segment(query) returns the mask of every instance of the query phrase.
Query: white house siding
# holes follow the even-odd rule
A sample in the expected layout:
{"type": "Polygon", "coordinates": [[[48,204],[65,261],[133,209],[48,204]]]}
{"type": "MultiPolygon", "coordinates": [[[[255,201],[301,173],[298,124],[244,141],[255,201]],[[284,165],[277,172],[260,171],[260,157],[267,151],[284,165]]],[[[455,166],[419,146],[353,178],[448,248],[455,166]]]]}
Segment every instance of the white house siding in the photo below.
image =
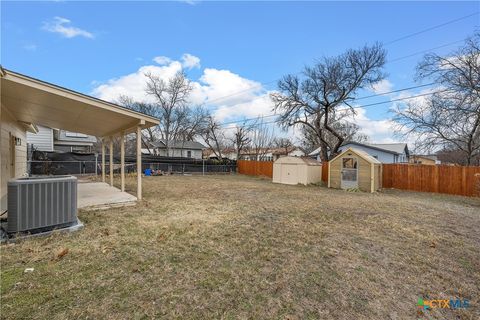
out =
{"type": "Polygon", "coordinates": [[[288,154],[290,156],[301,157],[305,156],[305,154],[302,150],[298,149],[296,149],[294,150],[288,154]]]}
{"type": "MultiPolygon", "coordinates": [[[[198,159],[202,159],[202,150],[198,150],[180,149],[170,149],[169,152],[169,156],[172,157],[188,157],[188,151],[191,151],[191,155],[190,158],[198,159]]],[[[167,156],[167,154],[166,149],[157,149],[158,155],[161,156],[167,156]]]]}
{"type": "Polygon", "coordinates": [[[394,154],[366,147],[360,145],[352,144],[347,144],[339,148],[339,151],[342,152],[347,149],[351,147],[365,152],[375,158],[382,163],[393,163],[400,162],[397,158],[398,156],[394,154]]]}
{"type": "Polygon", "coordinates": [[[0,186],[0,206],[3,213],[7,208],[7,183],[9,179],[26,175],[27,167],[27,159],[26,132],[24,127],[15,120],[4,107],[0,107],[0,121],[1,163],[0,186]],[[16,137],[20,139],[20,145],[12,145],[11,141],[16,137]],[[15,154],[15,159],[12,159],[12,154],[11,149],[13,146],[15,154]]]}
{"type": "Polygon", "coordinates": [[[27,132],[27,141],[28,143],[33,145],[37,150],[42,151],[53,151],[54,149],[53,133],[53,129],[46,127],[41,126],[37,126],[38,130],[37,134],[29,132],[27,132]]]}

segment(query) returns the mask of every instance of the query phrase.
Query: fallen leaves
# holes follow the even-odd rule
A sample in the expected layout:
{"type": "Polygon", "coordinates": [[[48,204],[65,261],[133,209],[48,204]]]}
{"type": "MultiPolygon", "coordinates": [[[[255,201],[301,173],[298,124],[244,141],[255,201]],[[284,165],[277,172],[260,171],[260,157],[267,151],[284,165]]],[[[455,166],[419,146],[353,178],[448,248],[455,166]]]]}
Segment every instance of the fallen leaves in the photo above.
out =
{"type": "Polygon", "coordinates": [[[66,255],[68,254],[69,250],[68,248],[62,248],[58,251],[57,251],[56,255],[56,259],[61,259],[66,255]]]}

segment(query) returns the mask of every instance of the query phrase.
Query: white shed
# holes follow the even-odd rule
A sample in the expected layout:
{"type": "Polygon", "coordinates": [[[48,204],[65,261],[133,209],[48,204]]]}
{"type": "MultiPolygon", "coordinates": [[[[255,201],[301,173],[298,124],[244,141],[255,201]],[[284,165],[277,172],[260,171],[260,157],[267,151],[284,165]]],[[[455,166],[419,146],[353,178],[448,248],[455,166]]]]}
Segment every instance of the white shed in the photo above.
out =
{"type": "Polygon", "coordinates": [[[288,156],[282,157],[275,161],[273,165],[273,183],[291,184],[293,185],[300,184],[307,185],[313,183],[321,182],[322,172],[322,167],[321,162],[308,158],[288,156]]]}

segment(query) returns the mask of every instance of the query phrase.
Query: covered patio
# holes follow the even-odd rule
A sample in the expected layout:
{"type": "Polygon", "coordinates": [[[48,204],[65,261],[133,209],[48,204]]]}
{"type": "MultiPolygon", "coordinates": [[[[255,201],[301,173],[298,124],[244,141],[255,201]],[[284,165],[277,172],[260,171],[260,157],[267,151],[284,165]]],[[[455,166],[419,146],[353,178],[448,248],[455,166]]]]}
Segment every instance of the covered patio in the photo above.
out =
{"type": "MultiPolygon", "coordinates": [[[[7,192],[6,188],[7,180],[26,175],[26,131],[35,132],[38,125],[96,136],[102,141],[102,181],[106,187],[106,157],[108,151],[109,163],[113,163],[113,138],[120,138],[121,179],[119,192],[125,193],[125,142],[126,134],[136,133],[137,179],[137,188],[136,199],[142,199],[142,187],[141,130],[159,124],[158,119],[120,106],[15,72],[2,68],[0,72],[1,86],[1,118],[2,122],[1,135],[1,153],[2,157],[1,174],[1,186],[2,210],[4,210],[7,192]]],[[[109,165],[109,185],[113,188],[113,166],[109,165]]]]}

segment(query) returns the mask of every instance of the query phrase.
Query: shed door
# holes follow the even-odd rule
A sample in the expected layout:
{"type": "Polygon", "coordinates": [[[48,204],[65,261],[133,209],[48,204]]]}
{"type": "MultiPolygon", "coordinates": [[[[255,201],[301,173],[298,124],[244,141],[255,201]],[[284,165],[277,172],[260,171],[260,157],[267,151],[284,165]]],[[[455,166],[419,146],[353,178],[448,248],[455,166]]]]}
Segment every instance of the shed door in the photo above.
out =
{"type": "Polygon", "coordinates": [[[297,165],[295,164],[282,164],[281,168],[282,172],[281,174],[282,180],[281,182],[285,184],[298,184],[298,172],[297,165]]]}
{"type": "Polygon", "coordinates": [[[342,159],[341,182],[341,188],[343,189],[358,188],[358,163],[356,158],[350,157],[348,158],[344,158],[342,159]]]}

